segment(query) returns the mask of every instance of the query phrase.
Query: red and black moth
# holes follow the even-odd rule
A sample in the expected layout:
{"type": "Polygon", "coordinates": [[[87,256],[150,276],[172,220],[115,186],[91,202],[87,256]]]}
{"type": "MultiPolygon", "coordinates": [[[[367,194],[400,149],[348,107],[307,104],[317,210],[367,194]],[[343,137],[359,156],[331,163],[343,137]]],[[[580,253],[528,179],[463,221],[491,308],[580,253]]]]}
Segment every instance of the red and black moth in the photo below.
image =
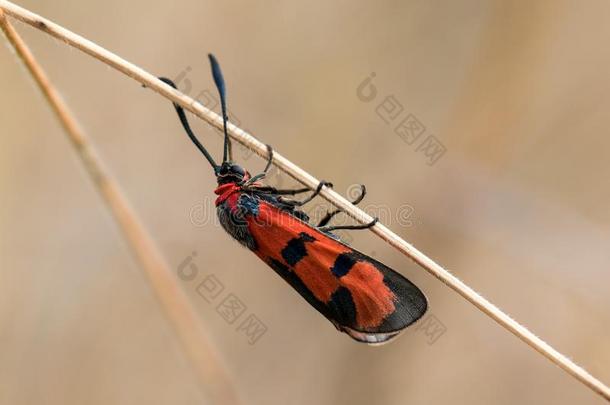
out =
{"type": "MultiPolygon", "coordinates": [[[[321,182],[315,190],[307,188],[283,190],[261,184],[272,163],[273,149],[267,144],[269,154],[266,166],[262,173],[254,176],[231,160],[231,146],[227,131],[225,83],[217,60],[210,53],[209,57],[215,83],[220,95],[224,127],[224,147],[222,164],[218,165],[196,137],[190,127],[182,106],[174,105],[186,133],[212,166],[218,182],[216,203],[218,217],[222,226],[231,236],[253,252],[273,269],[286,281],[310,304],[334,324],[336,328],[358,341],[373,344],[385,343],[423,316],[427,308],[427,298],[413,283],[392,269],[342,242],[332,231],[342,229],[365,229],[374,225],[377,220],[365,225],[330,226],[330,222],[339,210],[330,211],[317,225],[309,223],[309,216],[299,208],[318,196],[323,187],[332,187],[331,183],[321,182]],[[285,197],[311,192],[312,194],[300,201],[285,197]]],[[[361,194],[353,203],[360,203],[366,190],[362,185],[361,194]]],[[[167,78],[160,79],[175,88],[175,84],[167,78]]]]}

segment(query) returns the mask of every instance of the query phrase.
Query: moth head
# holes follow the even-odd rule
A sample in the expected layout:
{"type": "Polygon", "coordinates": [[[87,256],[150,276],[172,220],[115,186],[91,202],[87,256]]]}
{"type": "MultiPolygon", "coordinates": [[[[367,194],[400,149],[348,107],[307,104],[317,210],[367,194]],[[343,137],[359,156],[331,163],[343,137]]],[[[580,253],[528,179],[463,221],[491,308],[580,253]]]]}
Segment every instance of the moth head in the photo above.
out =
{"type": "Polygon", "coordinates": [[[240,166],[231,162],[223,162],[216,173],[217,177],[218,184],[235,183],[247,180],[250,176],[248,172],[240,166]]]}

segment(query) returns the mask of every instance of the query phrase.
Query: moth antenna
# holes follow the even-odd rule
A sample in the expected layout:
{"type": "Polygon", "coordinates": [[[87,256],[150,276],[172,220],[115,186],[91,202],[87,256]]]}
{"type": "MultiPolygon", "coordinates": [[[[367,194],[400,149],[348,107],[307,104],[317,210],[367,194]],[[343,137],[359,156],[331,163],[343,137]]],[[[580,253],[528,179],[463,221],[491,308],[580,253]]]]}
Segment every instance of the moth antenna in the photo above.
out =
{"type": "MultiPolygon", "coordinates": [[[[218,172],[219,168],[212,157],[202,144],[199,141],[192,130],[188,121],[184,109],[179,105],[173,102],[173,104],[181,122],[185,131],[191,140],[195,145],[203,154],[211,165],[214,170],[215,174],[218,172]]],[[[163,77],[159,77],[159,81],[160,80],[169,85],[175,89],[177,89],[177,87],[173,81],[167,78],[163,77]]]]}
{"type": "Polygon", "coordinates": [[[217,60],[213,54],[208,54],[211,66],[213,78],[216,86],[218,90],[220,96],[222,113],[223,118],[224,140],[223,163],[227,162],[227,159],[232,157],[229,156],[231,148],[230,140],[228,135],[227,126],[228,118],[226,106],[226,88],[223,76],[219,64],[217,60]]]}

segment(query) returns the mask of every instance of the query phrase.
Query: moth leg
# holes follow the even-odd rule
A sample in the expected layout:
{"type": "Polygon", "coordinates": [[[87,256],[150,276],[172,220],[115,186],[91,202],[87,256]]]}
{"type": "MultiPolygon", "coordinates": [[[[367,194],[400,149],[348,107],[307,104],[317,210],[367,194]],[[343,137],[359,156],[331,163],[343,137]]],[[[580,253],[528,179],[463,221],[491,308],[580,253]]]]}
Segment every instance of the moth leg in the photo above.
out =
{"type": "Polygon", "coordinates": [[[260,173],[252,177],[248,180],[241,185],[246,187],[261,179],[265,178],[266,175],[268,171],[271,166],[273,158],[273,150],[271,146],[267,144],[266,145],[268,153],[268,156],[266,165],[262,173],[260,173]]]}
{"type": "Polygon", "coordinates": [[[319,230],[327,233],[336,230],[358,230],[367,229],[373,227],[379,220],[380,219],[376,218],[374,220],[367,224],[359,225],[346,225],[332,226],[328,226],[320,227],[319,230]]]}
{"type": "MultiPolygon", "coordinates": [[[[295,189],[277,189],[273,187],[269,186],[261,186],[251,189],[257,192],[268,194],[277,195],[290,195],[290,196],[312,191],[311,189],[307,187],[295,189]]],[[[300,206],[310,201],[317,196],[320,192],[322,186],[333,187],[332,183],[324,181],[321,181],[317,188],[310,197],[303,201],[299,201],[283,200],[285,202],[292,205],[296,206],[300,206]]]]}
{"type": "Polygon", "coordinates": [[[268,155],[267,163],[263,171],[263,173],[267,173],[267,172],[271,166],[273,158],[273,153],[274,155],[273,148],[268,144],[266,144],[268,155]]]}
{"type": "Polygon", "coordinates": [[[311,189],[306,187],[298,189],[277,189],[273,187],[269,186],[262,186],[254,188],[255,191],[264,193],[268,194],[283,195],[293,195],[300,194],[306,192],[311,191],[311,189]]]}
{"type": "MultiPolygon", "coordinates": [[[[334,216],[341,212],[343,212],[344,211],[340,209],[336,209],[333,211],[327,212],[326,214],[320,221],[317,225],[317,227],[323,227],[329,223],[334,216]]],[[[353,200],[352,203],[354,205],[358,205],[363,199],[366,194],[366,189],[365,185],[361,184],[360,186],[361,190],[360,195],[353,200]]]]}
{"type": "MultiPolygon", "coordinates": [[[[293,195],[300,194],[305,192],[312,191],[310,188],[305,187],[298,189],[286,189],[282,190],[274,189],[274,193],[280,195],[293,195]]],[[[332,188],[333,184],[329,182],[322,180],[314,191],[312,195],[305,200],[304,201],[296,202],[297,205],[302,205],[310,201],[314,198],[320,193],[322,186],[326,186],[332,188]]]]}
{"type": "Polygon", "coordinates": [[[332,189],[333,185],[333,184],[329,182],[323,180],[322,179],[316,188],[310,196],[301,201],[296,201],[294,202],[295,206],[301,206],[309,202],[319,195],[321,191],[324,186],[331,187],[332,189]]]}

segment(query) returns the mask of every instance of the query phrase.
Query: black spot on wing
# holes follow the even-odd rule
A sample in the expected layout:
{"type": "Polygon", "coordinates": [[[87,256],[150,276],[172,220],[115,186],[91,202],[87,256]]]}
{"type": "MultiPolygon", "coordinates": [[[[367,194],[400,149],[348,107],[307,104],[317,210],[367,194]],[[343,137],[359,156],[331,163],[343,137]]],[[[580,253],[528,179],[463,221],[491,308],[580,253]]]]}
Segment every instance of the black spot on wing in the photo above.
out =
{"type": "Polygon", "coordinates": [[[332,319],[340,325],[354,325],[356,322],[356,308],[349,290],[344,287],[339,287],[332,295],[328,304],[329,310],[332,315],[332,319]]]}
{"type": "Polygon", "coordinates": [[[272,269],[273,269],[287,282],[312,306],[328,319],[332,319],[332,315],[327,306],[322,301],[318,300],[302,281],[289,267],[274,259],[270,259],[268,263],[272,269]]]}
{"type": "Polygon", "coordinates": [[[312,242],[316,239],[310,235],[306,233],[302,232],[298,237],[290,240],[281,252],[283,258],[290,266],[294,266],[307,255],[307,251],[305,245],[306,242],[312,242]]]}
{"type": "Polygon", "coordinates": [[[338,255],[332,268],[331,267],[331,272],[338,278],[339,278],[347,274],[352,267],[356,262],[352,254],[348,252],[349,253],[342,253],[338,255]]]}

